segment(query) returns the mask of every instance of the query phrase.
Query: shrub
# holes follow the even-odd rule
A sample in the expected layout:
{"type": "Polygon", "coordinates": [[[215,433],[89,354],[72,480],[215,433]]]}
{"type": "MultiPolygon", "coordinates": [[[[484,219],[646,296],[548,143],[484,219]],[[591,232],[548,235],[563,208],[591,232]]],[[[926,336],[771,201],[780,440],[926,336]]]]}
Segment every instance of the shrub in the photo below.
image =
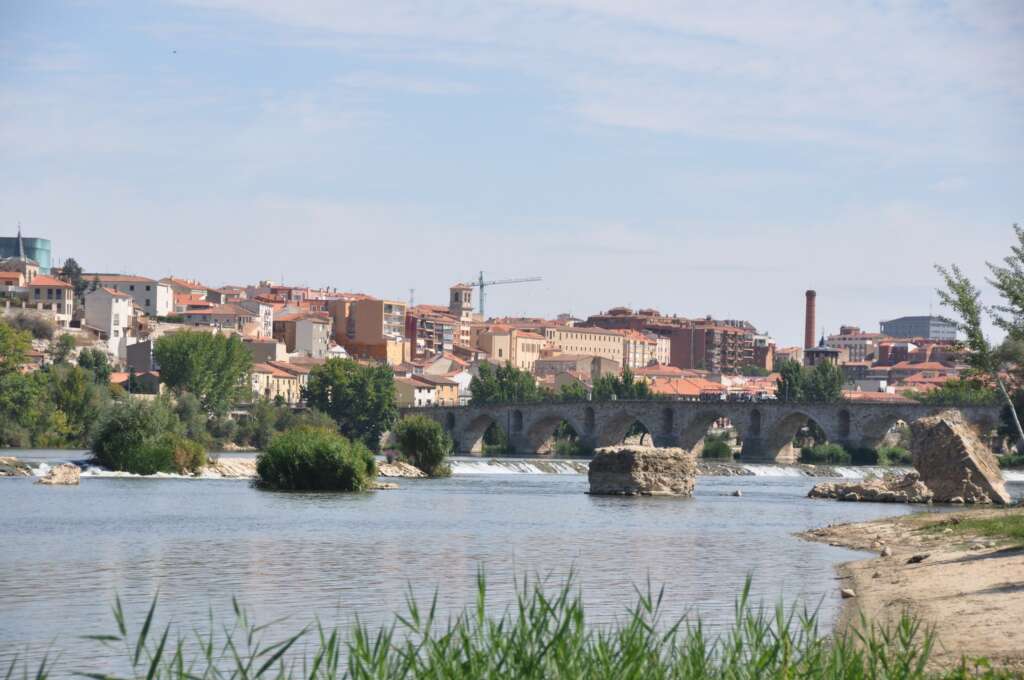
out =
{"type": "Polygon", "coordinates": [[[153,474],[157,472],[184,472],[195,471],[205,463],[205,452],[200,444],[190,441],[184,436],[181,423],[169,405],[163,400],[149,401],[130,401],[114,404],[107,412],[92,442],[92,452],[99,463],[114,470],[123,471],[139,474],[153,474]]]}
{"type": "Polygon", "coordinates": [[[1008,454],[997,457],[1001,468],[1011,468],[1024,467],[1024,454],[1008,454]]]}
{"type": "Polygon", "coordinates": [[[879,465],[912,465],[912,453],[903,447],[895,446],[883,446],[878,449],[877,454],[877,461],[879,465]]]}
{"type": "Polygon", "coordinates": [[[55,331],[55,326],[52,321],[38,314],[22,312],[9,321],[10,325],[19,330],[29,331],[36,340],[51,340],[55,331]]]}
{"type": "Polygon", "coordinates": [[[278,490],[322,491],[360,491],[369,488],[376,475],[376,462],[370,450],[361,442],[352,442],[339,434],[323,428],[300,427],[274,436],[266,450],[257,459],[258,486],[278,490]]]}
{"type": "Polygon", "coordinates": [[[395,428],[394,433],[398,448],[406,459],[431,477],[449,476],[452,471],[446,462],[446,458],[453,447],[452,440],[439,423],[425,416],[413,416],[401,420],[395,428]]]}
{"type": "Polygon", "coordinates": [[[825,443],[816,445],[812,447],[804,447],[801,451],[801,457],[800,459],[802,463],[822,464],[847,464],[851,462],[851,456],[841,445],[832,443],[825,443]]]}
{"type": "Polygon", "coordinates": [[[722,435],[710,435],[705,438],[705,441],[701,456],[705,458],[716,459],[731,459],[734,455],[732,447],[729,444],[726,436],[722,435]]]}

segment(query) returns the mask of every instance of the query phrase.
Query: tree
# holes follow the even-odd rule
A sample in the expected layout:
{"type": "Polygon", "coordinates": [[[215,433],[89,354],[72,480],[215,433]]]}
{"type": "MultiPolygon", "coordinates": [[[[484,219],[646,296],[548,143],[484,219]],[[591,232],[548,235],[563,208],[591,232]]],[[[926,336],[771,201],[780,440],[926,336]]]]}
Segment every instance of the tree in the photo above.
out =
{"type": "Polygon", "coordinates": [[[453,446],[452,440],[436,420],[418,415],[405,418],[398,422],[394,432],[398,447],[404,457],[430,477],[442,477],[451,475],[451,469],[445,461],[453,446]]]}
{"type": "Polygon", "coordinates": [[[157,472],[174,472],[195,471],[205,463],[205,453],[202,447],[184,437],[182,425],[168,402],[164,398],[151,401],[132,400],[116,403],[107,411],[92,441],[92,452],[101,464],[111,469],[141,474],[153,474],[157,472]]]}
{"type": "Polygon", "coordinates": [[[160,366],[161,381],[178,395],[188,392],[196,396],[207,413],[219,415],[227,412],[234,403],[244,397],[248,391],[247,381],[252,363],[251,355],[237,336],[228,336],[198,331],[181,331],[158,338],[154,348],[154,357],[160,366]]]}
{"type": "Polygon", "coordinates": [[[81,299],[89,284],[83,279],[83,269],[74,258],[68,258],[61,269],[58,277],[71,284],[76,299],[81,299]]]}
{"type": "Polygon", "coordinates": [[[904,395],[923,403],[933,405],[947,405],[951,406],[964,405],[992,405],[998,403],[1001,399],[999,393],[990,387],[983,384],[980,380],[967,378],[949,380],[932,390],[925,392],[907,391],[904,395]]]}
{"type": "Polygon", "coordinates": [[[278,490],[328,491],[360,491],[369,488],[376,476],[376,462],[373,455],[362,442],[349,440],[338,434],[324,429],[304,427],[275,435],[267,449],[257,460],[257,471],[260,487],[278,490]]]}
{"type": "Polygon", "coordinates": [[[613,399],[622,400],[640,400],[653,398],[650,386],[646,381],[636,379],[632,371],[627,366],[620,375],[604,375],[595,380],[592,391],[592,401],[605,401],[613,399]]]}
{"type": "Polygon", "coordinates": [[[982,316],[986,310],[980,301],[980,292],[955,263],[948,268],[935,265],[946,287],[937,291],[942,305],[953,310],[959,318],[956,322],[958,328],[966,337],[963,345],[968,351],[967,363],[970,367],[969,376],[988,378],[996,384],[1004,399],[1019,442],[1024,442],[1024,431],[1016,407],[1003,378],[1003,372],[1014,363],[1020,372],[1023,356],[1020,348],[1024,337],[1024,230],[1017,223],[1013,227],[1018,243],[1011,248],[1011,254],[1004,258],[1005,267],[986,263],[993,277],[989,281],[1003,299],[1003,303],[987,311],[996,325],[1007,333],[1006,344],[995,350],[983,333],[982,316]]]}
{"type": "Polygon", "coordinates": [[[79,353],[78,362],[79,367],[91,371],[94,381],[98,384],[103,385],[108,384],[112,370],[106,352],[97,348],[85,348],[79,353]]]}
{"type": "Polygon", "coordinates": [[[477,375],[471,380],[470,389],[472,393],[471,405],[507,403],[528,403],[542,401],[543,395],[534,378],[528,371],[518,369],[509,363],[496,367],[488,363],[482,363],[479,367],[477,375]]]}
{"type": "Polygon", "coordinates": [[[740,375],[748,377],[767,377],[772,372],[762,366],[752,365],[741,366],[739,370],[740,375]]]}
{"type": "Polygon", "coordinates": [[[63,414],[66,420],[68,443],[78,446],[87,445],[107,405],[108,391],[96,384],[91,374],[78,366],[60,365],[51,367],[48,372],[50,393],[53,406],[63,414]]]}
{"type": "Polygon", "coordinates": [[[788,402],[800,402],[804,400],[804,391],[803,368],[797,361],[790,359],[783,361],[779,368],[779,372],[780,376],[777,382],[777,387],[776,394],[779,401],[788,402]]]}
{"type": "Polygon", "coordinates": [[[327,414],[335,420],[341,433],[350,439],[361,441],[373,451],[379,450],[381,436],[389,429],[397,417],[398,411],[395,402],[394,377],[392,370],[386,365],[364,366],[351,359],[332,358],[311,370],[304,395],[308,405],[327,414]]]}
{"type": "Polygon", "coordinates": [[[830,362],[822,362],[804,373],[804,398],[808,401],[818,403],[832,403],[842,400],[842,388],[845,382],[845,377],[840,367],[830,362]]]}
{"type": "Polygon", "coordinates": [[[67,362],[75,347],[75,340],[73,336],[65,333],[60,335],[56,340],[51,342],[50,351],[53,362],[57,364],[62,364],[67,362]]]}
{"type": "Polygon", "coordinates": [[[26,331],[20,330],[0,320],[0,376],[17,371],[27,362],[28,353],[31,349],[31,335],[26,331]]]}
{"type": "Polygon", "coordinates": [[[829,362],[823,362],[812,368],[802,366],[794,360],[785,360],[779,368],[780,377],[777,382],[776,394],[779,401],[795,403],[800,402],[832,403],[842,399],[842,388],[845,381],[845,377],[840,367],[829,362]]]}
{"type": "Polygon", "coordinates": [[[586,387],[582,382],[574,381],[575,382],[563,384],[558,395],[559,400],[565,402],[575,402],[586,401],[588,398],[588,393],[586,387]]]}

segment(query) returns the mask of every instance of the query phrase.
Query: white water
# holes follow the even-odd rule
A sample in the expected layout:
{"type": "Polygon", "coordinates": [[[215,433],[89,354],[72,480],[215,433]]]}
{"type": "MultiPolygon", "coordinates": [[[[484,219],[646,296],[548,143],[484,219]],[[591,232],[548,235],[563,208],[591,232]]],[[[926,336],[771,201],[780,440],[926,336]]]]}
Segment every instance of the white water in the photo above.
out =
{"type": "Polygon", "coordinates": [[[452,471],[454,475],[475,474],[580,474],[587,471],[588,461],[545,460],[541,461],[534,461],[519,459],[481,459],[477,460],[453,459],[451,463],[452,471]]]}

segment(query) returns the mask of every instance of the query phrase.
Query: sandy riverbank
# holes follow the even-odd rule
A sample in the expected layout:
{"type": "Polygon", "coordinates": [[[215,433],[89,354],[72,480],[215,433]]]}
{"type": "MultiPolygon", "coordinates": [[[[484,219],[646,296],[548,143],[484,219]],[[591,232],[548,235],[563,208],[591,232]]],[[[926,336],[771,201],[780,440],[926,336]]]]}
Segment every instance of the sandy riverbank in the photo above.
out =
{"type": "Polygon", "coordinates": [[[847,600],[837,626],[841,629],[858,624],[861,615],[874,622],[891,622],[907,611],[934,628],[938,640],[933,658],[937,665],[955,664],[963,656],[970,658],[984,657],[1002,667],[1024,672],[1024,549],[1001,539],[974,537],[951,528],[958,517],[983,517],[1009,513],[1024,514],[1024,507],[1008,510],[972,510],[954,513],[928,513],[863,523],[835,525],[805,533],[803,538],[881,554],[887,546],[892,555],[841,564],[836,598],[841,588],[852,588],[857,595],[847,600]],[[919,563],[907,564],[912,555],[929,555],[919,563]]]}

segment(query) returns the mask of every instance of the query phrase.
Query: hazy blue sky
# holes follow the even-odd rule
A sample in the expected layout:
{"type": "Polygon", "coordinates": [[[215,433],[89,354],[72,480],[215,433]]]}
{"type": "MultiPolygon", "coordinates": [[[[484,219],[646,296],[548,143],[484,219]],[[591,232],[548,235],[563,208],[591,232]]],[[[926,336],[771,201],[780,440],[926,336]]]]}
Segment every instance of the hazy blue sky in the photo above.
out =
{"type": "Polygon", "coordinates": [[[265,0],[118,3],[25,1],[0,4],[0,229],[13,234],[19,219],[28,234],[50,237],[59,258],[74,256],[88,269],[194,277],[215,285],[269,278],[406,299],[412,287],[419,302],[446,302],[448,285],[482,270],[497,277],[541,275],[544,283],[492,289],[489,313],[586,315],[615,305],[652,306],[671,313],[748,319],[786,344],[801,341],[804,289],[818,289],[819,324],[832,331],[842,322],[876,329],[879,319],[928,311],[936,281],[933,263],[955,261],[980,278],[984,260],[1001,258],[1011,240],[1011,224],[1024,218],[1024,2],[808,2],[762,3],[575,0],[524,2],[265,0]]]}

